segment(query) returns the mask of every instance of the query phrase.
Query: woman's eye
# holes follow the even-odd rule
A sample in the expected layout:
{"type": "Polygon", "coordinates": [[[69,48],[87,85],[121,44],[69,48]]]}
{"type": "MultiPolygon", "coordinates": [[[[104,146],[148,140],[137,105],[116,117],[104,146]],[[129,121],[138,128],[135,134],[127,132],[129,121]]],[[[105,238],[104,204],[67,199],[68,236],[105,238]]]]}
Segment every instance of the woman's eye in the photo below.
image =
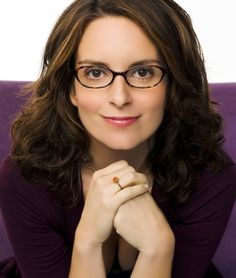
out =
{"type": "Polygon", "coordinates": [[[140,78],[148,78],[153,76],[153,69],[150,67],[139,67],[141,68],[136,68],[133,72],[133,74],[132,72],[133,77],[140,78]]]}
{"type": "Polygon", "coordinates": [[[88,69],[86,72],[86,76],[90,78],[96,78],[94,79],[101,78],[103,76],[104,72],[102,70],[98,69],[88,69]]]}

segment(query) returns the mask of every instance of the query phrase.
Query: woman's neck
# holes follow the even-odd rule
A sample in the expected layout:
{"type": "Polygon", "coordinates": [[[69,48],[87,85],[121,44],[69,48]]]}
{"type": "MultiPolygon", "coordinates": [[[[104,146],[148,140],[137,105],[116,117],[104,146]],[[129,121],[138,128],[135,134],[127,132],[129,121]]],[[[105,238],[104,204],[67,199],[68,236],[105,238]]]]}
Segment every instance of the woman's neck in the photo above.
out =
{"type": "Polygon", "coordinates": [[[90,154],[92,158],[92,163],[94,167],[96,170],[101,169],[106,167],[110,164],[120,160],[124,160],[128,162],[129,164],[130,165],[136,169],[136,171],[143,171],[147,167],[146,163],[146,159],[149,152],[149,149],[148,142],[145,142],[134,148],[130,150],[115,150],[111,149],[104,145],[97,142],[92,141],[90,148],[90,154]]]}

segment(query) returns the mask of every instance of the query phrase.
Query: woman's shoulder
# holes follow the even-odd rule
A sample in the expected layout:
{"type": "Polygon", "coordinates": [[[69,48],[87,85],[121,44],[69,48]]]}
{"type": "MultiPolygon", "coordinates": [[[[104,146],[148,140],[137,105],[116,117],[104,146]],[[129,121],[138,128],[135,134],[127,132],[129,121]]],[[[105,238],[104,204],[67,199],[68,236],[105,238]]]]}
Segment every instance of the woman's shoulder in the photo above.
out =
{"type": "MultiPolygon", "coordinates": [[[[17,162],[13,161],[10,156],[3,161],[2,162],[0,168],[0,190],[8,189],[9,190],[14,189],[15,193],[19,189],[22,193],[26,188],[27,190],[35,188],[34,187],[30,182],[25,179],[21,172],[21,169],[17,162]]],[[[33,189],[29,191],[31,191],[30,193],[32,194],[33,189]]]]}
{"type": "Polygon", "coordinates": [[[224,167],[219,170],[214,170],[206,168],[202,169],[197,174],[195,184],[195,188],[187,202],[181,205],[175,206],[171,206],[170,213],[175,218],[179,218],[187,220],[193,221],[194,217],[203,219],[205,216],[205,219],[211,215],[223,214],[224,212],[229,215],[233,207],[236,197],[236,165],[226,154],[224,167]]]}
{"type": "Polygon", "coordinates": [[[219,170],[214,170],[206,168],[198,172],[196,179],[196,185],[191,197],[186,204],[186,208],[192,213],[195,211],[205,210],[206,214],[210,213],[213,211],[226,210],[231,211],[235,201],[236,197],[236,166],[234,162],[226,154],[224,166],[219,170]]]}
{"type": "Polygon", "coordinates": [[[231,159],[229,155],[225,154],[224,155],[224,165],[221,169],[217,170],[214,170],[206,168],[201,170],[197,175],[197,191],[207,190],[212,191],[216,193],[218,188],[219,191],[229,189],[231,190],[234,196],[236,196],[236,166],[235,162],[231,159]]]}
{"type": "Polygon", "coordinates": [[[3,179],[3,178],[8,180],[9,178],[13,178],[19,175],[20,171],[20,167],[19,166],[16,162],[12,160],[10,156],[7,156],[2,162],[1,160],[0,167],[0,180],[2,183],[3,179]]]}
{"type": "Polygon", "coordinates": [[[14,161],[8,156],[1,164],[0,169],[0,202],[3,207],[5,203],[6,206],[14,204],[14,205],[19,204],[19,206],[23,206],[25,204],[29,209],[30,207],[36,210],[47,210],[49,214],[49,212],[55,213],[55,206],[53,202],[53,199],[51,195],[46,186],[42,185],[35,184],[25,179],[21,172],[20,166],[14,161]]]}
{"type": "Polygon", "coordinates": [[[11,191],[13,188],[15,192],[22,187],[22,184],[27,184],[26,179],[25,181],[23,177],[21,174],[20,168],[17,164],[17,163],[13,161],[10,157],[8,157],[0,163],[0,197],[6,191],[11,191]]]}

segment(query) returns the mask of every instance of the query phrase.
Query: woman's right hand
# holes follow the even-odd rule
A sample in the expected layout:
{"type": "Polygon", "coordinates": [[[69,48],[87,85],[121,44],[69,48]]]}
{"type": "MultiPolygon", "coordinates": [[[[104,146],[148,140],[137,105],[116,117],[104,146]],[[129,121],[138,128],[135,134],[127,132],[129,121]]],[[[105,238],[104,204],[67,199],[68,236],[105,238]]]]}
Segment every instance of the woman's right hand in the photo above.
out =
{"type": "Polygon", "coordinates": [[[148,182],[146,176],[138,172],[125,161],[118,161],[102,169],[97,171],[93,174],[86,198],[84,207],[79,224],[76,231],[76,238],[80,241],[90,244],[101,244],[110,236],[113,226],[113,221],[117,211],[122,204],[131,199],[148,191],[148,182]],[[113,182],[114,177],[119,177],[119,182],[123,189],[121,190],[118,184],[113,182]]]}

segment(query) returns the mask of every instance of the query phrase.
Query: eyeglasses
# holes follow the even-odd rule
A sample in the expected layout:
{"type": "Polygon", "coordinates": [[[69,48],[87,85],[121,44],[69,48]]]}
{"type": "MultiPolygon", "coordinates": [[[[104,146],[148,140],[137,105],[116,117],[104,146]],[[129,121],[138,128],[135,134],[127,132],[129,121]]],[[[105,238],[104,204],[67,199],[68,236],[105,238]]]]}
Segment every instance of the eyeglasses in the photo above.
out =
{"type": "Polygon", "coordinates": [[[112,70],[107,68],[94,65],[89,65],[87,66],[81,66],[73,72],[75,77],[82,86],[93,89],[98,89],[107,87],[114,81],[115,77],[119,75],[123,76],[127,84],[132,87],[137,88],[143,89],[150,88],[157,86],[162,80],[165,75],[169,70],[163,68],[156,65],[142,65],[131,68],[126,71],[122,72],[116,72],[112,70]]]}

